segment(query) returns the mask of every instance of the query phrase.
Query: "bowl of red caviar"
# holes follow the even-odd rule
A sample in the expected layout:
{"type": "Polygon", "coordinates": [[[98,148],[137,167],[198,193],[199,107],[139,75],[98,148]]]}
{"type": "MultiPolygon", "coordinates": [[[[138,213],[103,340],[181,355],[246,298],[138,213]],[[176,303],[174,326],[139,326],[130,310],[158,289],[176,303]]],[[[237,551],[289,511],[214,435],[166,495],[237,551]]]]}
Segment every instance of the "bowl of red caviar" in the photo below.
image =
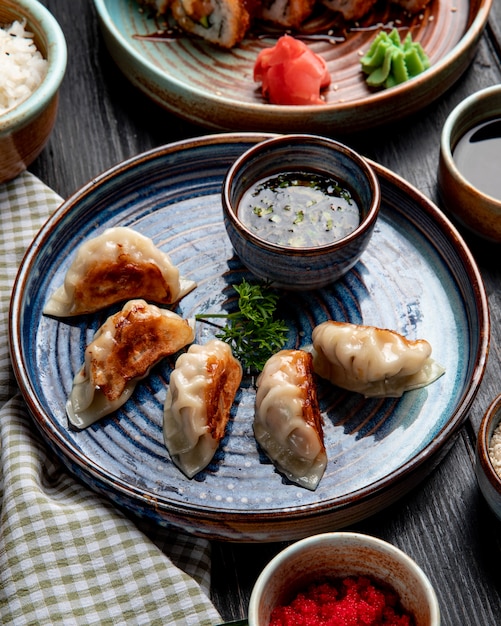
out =
{"type": "Polygon", "coordinates": [[[290,626],[301,624],[312,626],[342,625],[355,626],[440,626],[440,614],[438,601],[431,583],[419,565],[397,547],[376,537],[355,532],[333,532],[311,536],[290,545],[273,558],[258,577],[250,598],[248,621],[249,626],[290,626]]]}

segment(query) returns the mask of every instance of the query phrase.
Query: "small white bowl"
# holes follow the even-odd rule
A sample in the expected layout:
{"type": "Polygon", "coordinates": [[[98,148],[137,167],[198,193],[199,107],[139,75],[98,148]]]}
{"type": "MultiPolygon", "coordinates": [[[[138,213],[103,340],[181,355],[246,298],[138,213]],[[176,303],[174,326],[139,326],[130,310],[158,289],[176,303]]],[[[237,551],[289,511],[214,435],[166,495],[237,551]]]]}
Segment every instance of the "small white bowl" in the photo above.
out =
{"type": "Polygon", "coordinates": [[[65,73],[67,60],[67,49],[64,35],[58,23],[49,10],[36,0],[1,0],[0,5],[0,25],[4,28],[15,21],[24,22],[26,30],[33,32],[35,45],[48,63],[47,73],[42,82],[29,97],[0,115],[0,183],[13,179],[30,165],[45,147],[53,128],[57,115],[59,89],[65,73]]]}
{"type": "Polygon", "coordinates": [[[380,539],[364,534],[348,532],[335,532],[315,535],[292,544],[272,559],[259,576],[251,594],[248,618],[249,626],[268,626],[273,609],[278,606],[290,603],[294,596],[311,582],[344,578],[348,576],[367,576],[373,581],[388,585],[398,594],[403,608],[414,616],[415,626],[440,626],[440,614],[438,601],[432,585],[424,573],[412,559],[396,547],[380,539]]]}

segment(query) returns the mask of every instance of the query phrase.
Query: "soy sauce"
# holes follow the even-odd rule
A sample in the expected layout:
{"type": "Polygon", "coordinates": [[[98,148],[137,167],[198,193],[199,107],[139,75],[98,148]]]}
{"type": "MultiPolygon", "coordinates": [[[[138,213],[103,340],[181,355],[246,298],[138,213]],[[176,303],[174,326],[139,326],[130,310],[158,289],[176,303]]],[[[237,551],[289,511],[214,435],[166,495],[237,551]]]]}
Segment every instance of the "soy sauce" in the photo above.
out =
{"type": "Polygon", "coordinates": [[[501,118],[497,118],[476,126],[465,134],[459,141],[453,152],[453,158],[459,171],[475,188],[492,197],[501,200],[501,118]]]}

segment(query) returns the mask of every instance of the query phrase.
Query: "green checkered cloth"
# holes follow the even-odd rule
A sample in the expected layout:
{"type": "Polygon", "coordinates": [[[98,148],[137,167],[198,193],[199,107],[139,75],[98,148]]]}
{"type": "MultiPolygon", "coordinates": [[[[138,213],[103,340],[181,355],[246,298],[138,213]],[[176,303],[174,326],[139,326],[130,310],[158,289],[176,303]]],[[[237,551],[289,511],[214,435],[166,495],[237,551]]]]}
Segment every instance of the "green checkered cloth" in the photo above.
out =
{"type": "Polygon", "coordinates": [[[25,172],[12,182],[0,185],[0,549],[0,623],[20,625],[89,624],[212,625],[222,621],[209,599],[210,575],[210,542],[145,523],[135,524],[105,499],[86,489],[67,472],[38,436],[15,382],[9,360],[8,343],[8,311],[12,285],[23,254],[35,234],[62,200],[31,173],[25,172]]]}

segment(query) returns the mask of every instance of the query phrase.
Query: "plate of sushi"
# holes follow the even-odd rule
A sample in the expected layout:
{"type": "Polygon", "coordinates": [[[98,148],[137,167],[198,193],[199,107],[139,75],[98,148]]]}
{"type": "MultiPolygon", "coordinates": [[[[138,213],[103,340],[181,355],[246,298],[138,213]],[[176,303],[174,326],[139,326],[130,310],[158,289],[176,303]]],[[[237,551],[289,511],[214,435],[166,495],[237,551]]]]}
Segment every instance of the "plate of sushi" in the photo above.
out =
{"type": "MultiPolygon", "coordinates": [[[[205,128],[230,131],[348,133],[364,130],[403,118],[422,109],[448,90],[471,63],[493,0],[364,0],[349,2],[337,0],[308,0],[248,2],[244,0],[173,0],[94,0],[103,38],[114,61],[128,79],[149,97],[167,110],[205,128]],[[256,82],[254,72],[259,54],[273,47],[284,34],[305,46],[325,68],[324,88],[313,104],[274,104],[265,92],[264,83],[256,82]],[[409,36],[427,57],[427,70],[389,88],[369,85],[360,59],[370,51],[376,36],[396,30],[402,42],[409,36]],[[252,15],[248,15],[248,6],[253,6],[252,15]]],[[[290,86],[292,90],[302,90],[302,84],[290,86]]]]}
{"type": "Polygon", "coordinates": [[[223,178],[236,157],[270,134],[222,133],[163,146],[133,158],[105,172],[64,202],[37,234],[21,266],[13,289],[10,332],[13,369],[36,427],[63,464],[90,487],[136,515],[201,536],[229,541],[264,542],[290,540],[352,524],[391,504],[429,474],[450,447],[471,406],[483,376],[488,349],[489,321],[486,294],[475,262],[457,231],[436,206],[402,179],[373,162],[382,190],[381,212],[370,243],[357,265],[342,279],[325,288],[308,292],[276,290],[254,278],[235,255],[224,226],[220,197],[223,178]],[[285,330],[279,343],[272,346],[260,369],[245,365],[234,344],[222,333],[229,316],[244,310],[241,301],[256,302],[254,289],[271,289],[274,314],[285,330]],[[385,363],[384,353],[392,354],[399,363],[385,363]],[[354,345],[366,345],[356,356],[351,351],[354,345]]]}

